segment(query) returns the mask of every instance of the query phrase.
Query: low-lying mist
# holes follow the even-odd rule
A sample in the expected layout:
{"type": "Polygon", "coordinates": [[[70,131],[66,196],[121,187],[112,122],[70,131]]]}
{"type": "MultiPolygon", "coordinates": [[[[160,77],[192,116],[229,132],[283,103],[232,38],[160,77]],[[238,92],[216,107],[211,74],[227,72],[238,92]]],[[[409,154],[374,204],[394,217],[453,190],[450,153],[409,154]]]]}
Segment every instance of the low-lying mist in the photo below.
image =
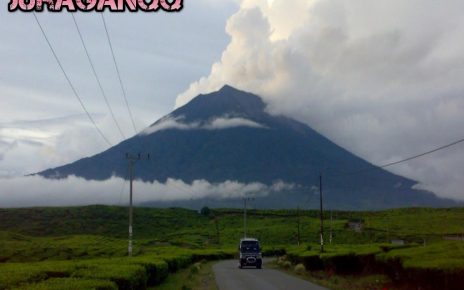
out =
{"type": "MultiPolygon", "coordinates": [[[[110,205],[126,205],[129,201],[129,182],[117,177],[102,181],[87,180],[73,176],[63,179],[48,179],[38,176],[26,176],[28,177],[8,178],[0,179],[0,208],[50,206],[77,206],[97,204],[110,205]]],[[[156,182],[144,182],[137,180],[133,183],[134,191],[133,200],[135,204],[157,201],[168,201],[191,200],[206,198],[227,199],[240,198],[246,196],[262,196],[273,192],[292,188],[292,185],[281,182],[277,182],[269,186],[258,182],[246,184],[234,181],[226,181],[222,183],[211,183],[205,180],[197,180],[189,184],[181,180],[169,179],[164,183],[156,182]]]]}

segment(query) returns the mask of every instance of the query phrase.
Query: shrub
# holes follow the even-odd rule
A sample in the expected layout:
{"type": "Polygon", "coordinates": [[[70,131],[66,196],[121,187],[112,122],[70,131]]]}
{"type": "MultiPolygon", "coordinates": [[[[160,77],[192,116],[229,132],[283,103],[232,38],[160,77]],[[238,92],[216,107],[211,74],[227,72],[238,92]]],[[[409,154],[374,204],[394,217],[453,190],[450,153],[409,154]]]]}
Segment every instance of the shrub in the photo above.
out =
{"type": "Polygon", "coordinates": [[[211,212],[210,208],[205,206],[205,207],[202,208],[200,212],[201,214],[202,215],[206,217],[209,217],[211,213],[211,212]]]}
{"type": "Polygon", "coordinates": [[[151,286],[156,285],[160,283],[167,277],[169,273],[168,264],[164,261],[158,259],[151,256],[146,256],[142,257],[135,257],[131,259],[127,259],[130,264],[140,265],[144,267],[146,272],[147,278],[147,285],[151,286]]]}
{"type": "Polygon", "coordinates": [[[305,273],[306,271],[306,269],[304,265],[300,263],[301,264],[297,264],[294,269],[295,273],[298,273],[296,274],[301,275],[305,273]]]}
{"type": "Polygon", "coordinates": [[[180,269],[186,268],[187,267],[191,264],[192,260],[192,258],[191,256],[183,255],[182,256],[178,256],[166,257],[165,260],[168,265],[169,271],[172,273],[176,272],[180,269]]]}
{"type": "Polygon", "coordinates": [[[279,248],[274,248],[266,249],[262,251],[263,256],[281,256],[286,254],[286,252],[285,248],[281,247],[279,248]]]}
{"type": "Polygon", "coordinates": [[[21,284],[36,283],[49,278],[64,277],[69,277],[75,268],[75,264],[68,262],[43,262],[41,263],[9,263],[0,265],[0,289],[10,288],[21,284]]]}
{"type": "Polygon", "coordinates": [[[117,285],[113,282],[107,280],[89,279],[63,278],[52,278],[36,284],[27,284],[17,288],[13,288],[16,290],[116,290],[118,289],[117,285]]]}
{"type": "Polygon", "coordinates": [[[290,269],[292,265],[291,262],[287,261],[283,261],[282,263],[282,267],[286,269],[290,269]]]}
{"type": "Polygon", "coordinates": [[[190,270],[191,275],[192,274],[196,274],[200,271],[201,267],[201,263],[196,263],[194,264],[193,264],[190,270]]]}
{"type": "Polygon", "coordinates": [[[92,264],[87,268],[83,268],[76,271],[72,276],[76,278],[95,279],[99,279],[110,280],[116,283],[119,289],[146,289],[147,279],[145,269],[143,266],[139,265],[115,264],[92,264]]]}
{"type": "Polygon", "coordinates": [[[281,256],[279,257],[278,257],[276,261],[277,265],[282,266],[282,264],[285,260],[286,258],[285,256],[281,256]]]}

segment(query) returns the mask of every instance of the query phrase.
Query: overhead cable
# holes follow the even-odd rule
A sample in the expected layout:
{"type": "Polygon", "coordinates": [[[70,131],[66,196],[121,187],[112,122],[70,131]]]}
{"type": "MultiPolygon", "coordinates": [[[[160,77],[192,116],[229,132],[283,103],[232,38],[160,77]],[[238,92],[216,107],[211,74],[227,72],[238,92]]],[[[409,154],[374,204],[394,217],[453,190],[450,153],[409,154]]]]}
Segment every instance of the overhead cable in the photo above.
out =
{"type": "Polygon", "coordinates": [[[335,175],[335,176],[350,175],[354,175],[385,168],[395,165],[399,164],[429,155],[436,152],[449,148],[464,142],[464,138],[456,141],[447,144],[428,151],[408,157],[397,161],[391,162],[381,165],[377,166],[373,165],[373,167],[355,171],[350,172],[346,172],[335,175]]]}
{"type": "Polygon", "coordinates": [[[98,126],[93,118],[85,106],[75,87],[71,81],[62,64],[54,49],[37,16],[35,12],[33,12],[33,15],[41,31],[43,36],[47,43],[57,63],[66,79],[76,98],[80,104],[83,110],[86,114],[88,118],[91,122],[99,134],[109,146],[113,146],[112,145],[108,138],[106,137],[98,126]]]}
{"type": "Polygon", "coordinates": [[[109,32],[107,26],[105,18],[103,13],[101,13],[101,16],[108,42],[111,52],[116,71],[121,89],[123,94],[124,99],[132,124],[135,134],[139,133],[136,127],[133,115],[128,102],[127,97],[126,90],[123,82],[122,79],[119,68],[114,51],[112,43],[109,32]]]}
{"type": "Polygon", "coordinates": [[[94,76],[97,82],[102,96],[104,100],[112,118],[117,127],[120,134],[123,139],[127,139],[126,138],[116,118],[111,106],[109,102],[106,94],[104,90],[101,82],[89,53],[81,32],[81,31],[75,17],[73,13],[71,13],[73,20],[75,26],[84,49],[88,60],[92,70],[94,76]]]}

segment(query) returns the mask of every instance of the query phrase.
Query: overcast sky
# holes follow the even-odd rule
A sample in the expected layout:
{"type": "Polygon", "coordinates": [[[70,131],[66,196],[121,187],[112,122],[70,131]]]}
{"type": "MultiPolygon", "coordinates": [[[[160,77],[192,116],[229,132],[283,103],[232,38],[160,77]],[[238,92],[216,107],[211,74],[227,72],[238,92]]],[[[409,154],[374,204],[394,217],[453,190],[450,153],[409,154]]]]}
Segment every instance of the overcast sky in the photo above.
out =
{"type": "MultiPolygon", "coordinates": [[[[198,94],[213,91],[226,83],[261,95],[268,104],[269,113],[288,115],[306,123],[342,146],[375,164],[383,164],[426,151],[464,137],[464,16],[464,2],[457,0],[350,0],[242,0],[187,0],[181,13],[105,13],[106,19],[137,127],[141,130],[198,94]]],[[[108,147],[89,122],[68,86],[30,13],[7,13],[5,1],[0,13],[0,176],[19,176],[63,164],[103,151],[108,147]]],[[[122,139],[106,108],[90,69],[70,13],[40,13],[38,16],[67,71],[92,115],[114,145],[122,139]]],[[[448,150],[388,169],[419,181],[422,187],[433,191],[442,196],[464,200],[464,145],[459,145],[448,150]]],[[[76,17],[106,92],[126,136],[134,134],[118,83],[100,16],[96,13],[76,13],[76,17]]]]}
{"type": "MultiPolygon", "coordinates": [[[[104,150],[108,147],[89,122],[59,69],[31,13],[7,13],[6,2],[0,10],[0,99],[0,176],[17,176],[66,163],[104,150]]],[[[233,1],[196,0],[187,2],[182,13],[106,13],[105,15],[130,106],[134,114],[137,129],[141,130],[172,110],[177,95],[188,88],[189,84],[209,72],[211,65],[218,59],[230,40],[224,29],[227,19],[240,7],[233,1]]],[[[70,13],[37,13],[39,18],[66,70],[90,112],[113,144],[120,142],[122,138],[110,115],[91,70],[70,13]]],[[[111,105],[126,136],[130,138],[134,133],[119,84],[101,18],[98,13],[76,13],[76,18],[111,105]]]]}

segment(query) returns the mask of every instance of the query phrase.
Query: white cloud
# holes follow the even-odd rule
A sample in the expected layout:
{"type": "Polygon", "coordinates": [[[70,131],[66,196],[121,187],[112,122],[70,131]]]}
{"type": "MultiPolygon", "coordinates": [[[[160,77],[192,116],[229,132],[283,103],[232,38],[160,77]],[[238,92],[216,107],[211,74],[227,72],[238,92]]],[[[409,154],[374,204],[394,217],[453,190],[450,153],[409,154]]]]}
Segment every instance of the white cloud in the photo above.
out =
{"type": "MultiPolygon", "coordinates": [[[[114,177],[104,181],[90,181],[72,176],[66,179],[59,180],[47,179],[37,176],[0,179],[2,190],[0,194],[0,203],[2,207],[60,206],[101,204],[110,205],[128,204],[128,186],[123,179],[114,177]]],[[[240,198],[246,196],[262,196],[274,191],[293,188],[293,185],[277,182],[273,185],[269,186],[259,183],[245,184],[233,181],[228,181],[221,183],[210,183],[204,180],[197,180],[189,184],[180,180],[168,179],[166,183],[153,182],[155,183],[134,181],[134,203],[138,204],[153,201],[169,201],[186,200],[206,198],[225,199],[240,198]]]]}
{"type": "MultiPolygon", "coordinates": [[[[96,149],[102,152],[108,146],[89,123],[85,115],[73,115],[65,117],[34,120],[18,120],[4,123],[0,123],[0,167],[0,176],[19,176],[36,172],[49,168],[65,164],[90,155],[94,154],[96,149]]],[[[112,126],[112,121],[108,116],[94,115],[93,117],[103,130],[112,126]]],[[[109,139],[115,144],[120,137],[116,131],[112,131],[113,134],[106,134],[109,139]]]]}
{"type": "MultiPolygon", "coordinates": [[[[228,20],[226,30],[232,39],[219,60],[212,65],[210,74],[191,84],[188,90],[178,96],[176,105],[180,106],[198,94],[211,92],[226,84],[261,95],[267,104],[271,113],[283,114],[301,120],[344,147],[375,164],[382,164],[423,152],[463,137],[462,120],[464,113],[464,53],[464,19],[461,12],[464,8],[464,1],[450,0],[445,4],[432,0],[380,0],[376,1],[362,0],[345,1],[336,0],[260,1],[243,0],[240,10],[228,20]]],[[[452,150],[388,169],[421,182],[422,187],[434,190],[438,195],[464,199],[464,182],[462,178],[464,159],[463,145],[452,150]]]]}
{"type": "Polygon", "coordinates": [[[198,128],[199,124],[197,123],[183,123],[178,120],[182,120],[181,119],[168,116],[163,118],[157,122],[153,125],[147,128],[140,133],[143,135],[149,135],[159,131],[167,130],[172,129],[182,130],[186,130],[198,128]]]}
{"type": "Polygon", "coordinates": [[[215,130],[226,129],[236,127],[246,127],[261,128],[265,128],[264,126],[260,124],[250,120],[242,118],[235,117],[233,118],[218,118],[214,119],[209,123],[205,124],[202,128],[208,129],[211,130],[215,130]]]}
{"type": "Polygon", "coordinates": [[[168,115],[153,125],[143,130],[141,134],[145,135],[149,135],[154,133],[160,131],[171,129],[182,130],[190,130],[194,129],[199,130],[216,130],[227,129],[235,127],[242,127],[263,128],[267,128],[262,125],[251,120],[246,119],[238,117],[222,117],[213,119],[208,122],[204,123],[197,122],[187,123],[182,123],[183,117],[177,117],[175,118],[168,115]]]}

